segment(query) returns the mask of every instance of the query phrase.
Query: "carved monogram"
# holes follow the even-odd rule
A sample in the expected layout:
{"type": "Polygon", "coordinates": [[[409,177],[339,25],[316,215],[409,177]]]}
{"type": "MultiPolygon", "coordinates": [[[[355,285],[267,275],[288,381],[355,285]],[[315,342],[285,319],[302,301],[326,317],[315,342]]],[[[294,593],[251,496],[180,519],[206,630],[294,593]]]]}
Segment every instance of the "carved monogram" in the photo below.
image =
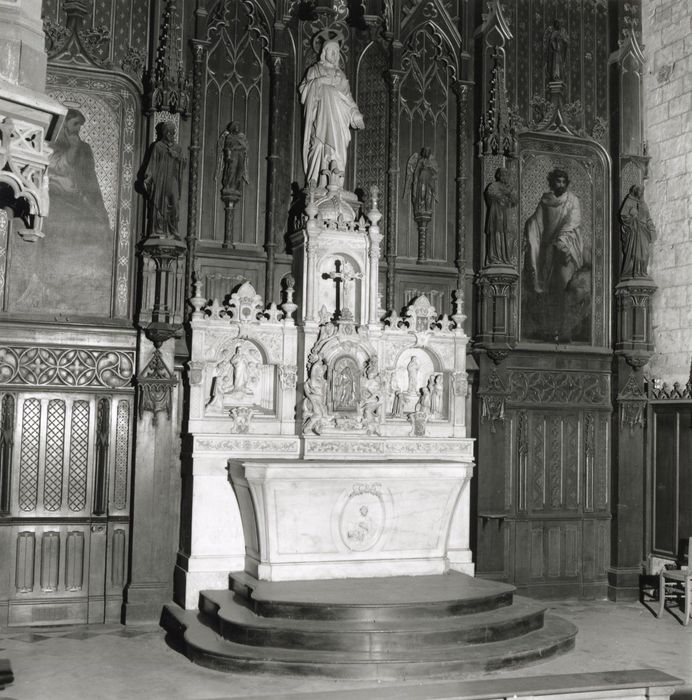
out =
{"type": "Polygon", "coordinates": [[[130,386],[133,372],[134,353],[114,350],[96,350],[76,348],[36,347],[20,347],[0,346],[0,384],[47,386],[102,387],[112,389],[130,386]]]}

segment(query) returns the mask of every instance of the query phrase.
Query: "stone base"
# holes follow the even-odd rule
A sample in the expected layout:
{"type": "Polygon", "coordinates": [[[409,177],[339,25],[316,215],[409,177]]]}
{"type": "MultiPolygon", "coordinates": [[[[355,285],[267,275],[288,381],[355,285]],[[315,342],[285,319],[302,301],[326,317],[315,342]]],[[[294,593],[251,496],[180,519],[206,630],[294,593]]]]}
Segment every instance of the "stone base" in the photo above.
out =
{"type": "Polygon", "coordinates": [[[429,460],[412,462],[363,460],[281,460],[229,460],[229,471],[240,509],[246,548],[245,570],[259,579],[271,581],[440,574],[450,569],[449,544],[454,543],[453,557],[457,566],[471,567],[467,528],[452,534],[450,524],[468,521],[469,485],[473,469],[472,461],[429,460]]]}

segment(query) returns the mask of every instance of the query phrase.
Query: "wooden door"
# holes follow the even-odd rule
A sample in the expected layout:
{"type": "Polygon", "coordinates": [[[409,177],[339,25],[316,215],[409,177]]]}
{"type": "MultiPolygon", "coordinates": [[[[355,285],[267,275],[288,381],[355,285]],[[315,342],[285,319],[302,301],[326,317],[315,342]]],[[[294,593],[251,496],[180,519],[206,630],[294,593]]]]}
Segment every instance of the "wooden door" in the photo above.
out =
{"type": "Polygon", "coordinates": [[[8,625],[34,625],[72,623],[95,623],[119,620],[123,588],[126,582],[127,545],[129,538],[129,472],[132,413],[132,397],[100,394],[19,392],[4,394],[2,401],[2,439],[0,446],[3,462],[3,517],[0,521],[2,543],[10,573],[6,588],[8,625]]]}

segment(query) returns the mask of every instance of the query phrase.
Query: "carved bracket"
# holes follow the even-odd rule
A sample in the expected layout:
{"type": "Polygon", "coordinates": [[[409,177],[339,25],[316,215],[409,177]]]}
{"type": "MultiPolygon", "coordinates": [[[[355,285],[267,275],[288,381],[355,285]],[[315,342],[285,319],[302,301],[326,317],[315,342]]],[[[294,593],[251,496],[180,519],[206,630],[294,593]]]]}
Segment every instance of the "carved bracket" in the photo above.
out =
{"type": "Polygon", "coordinates": [[[157,426],[158,412],[165,412],[168,419],[170,419],[171,411],[172,393],[178,382],[174,374],[167,366],[159,349],[155,348],[151,359],[136,379],[136,384],[139,390],[138,411],[141,420],[145,412],[149,411],[153,413],[153,425],[157,426]]]}
{"type": "Polygon", "coordinates": [[[496,369],[492,368],[485,382],[485,386],[478,392],[481,399],[481,422],[490,422],[490,430],[493,435],[496,431],[496,422],[504,423],[505,417],[505,409],[507,394],[507,390],[505,385],[496,369]]]}

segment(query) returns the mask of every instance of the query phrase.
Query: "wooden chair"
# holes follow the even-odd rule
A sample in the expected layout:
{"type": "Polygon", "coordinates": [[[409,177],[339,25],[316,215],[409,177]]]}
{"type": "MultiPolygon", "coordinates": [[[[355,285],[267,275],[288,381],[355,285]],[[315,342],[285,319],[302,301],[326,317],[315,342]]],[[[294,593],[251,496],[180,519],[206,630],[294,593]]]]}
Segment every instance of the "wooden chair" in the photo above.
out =
{"type": "Polygon", "coordinates": [[[692,613],[692,571],[690,559],[690,553],[692,553],[692,537],[688,539],[687,557],[687,566],[681,565],[681,569],[665,569],[661,570],[659,580],[659,597],[660,601],[658,615],[659,618],[664,611],[666,598],[676,597],[676,599],[684,594],[684,610],[683,625],[687,625],[692,613]]]}

